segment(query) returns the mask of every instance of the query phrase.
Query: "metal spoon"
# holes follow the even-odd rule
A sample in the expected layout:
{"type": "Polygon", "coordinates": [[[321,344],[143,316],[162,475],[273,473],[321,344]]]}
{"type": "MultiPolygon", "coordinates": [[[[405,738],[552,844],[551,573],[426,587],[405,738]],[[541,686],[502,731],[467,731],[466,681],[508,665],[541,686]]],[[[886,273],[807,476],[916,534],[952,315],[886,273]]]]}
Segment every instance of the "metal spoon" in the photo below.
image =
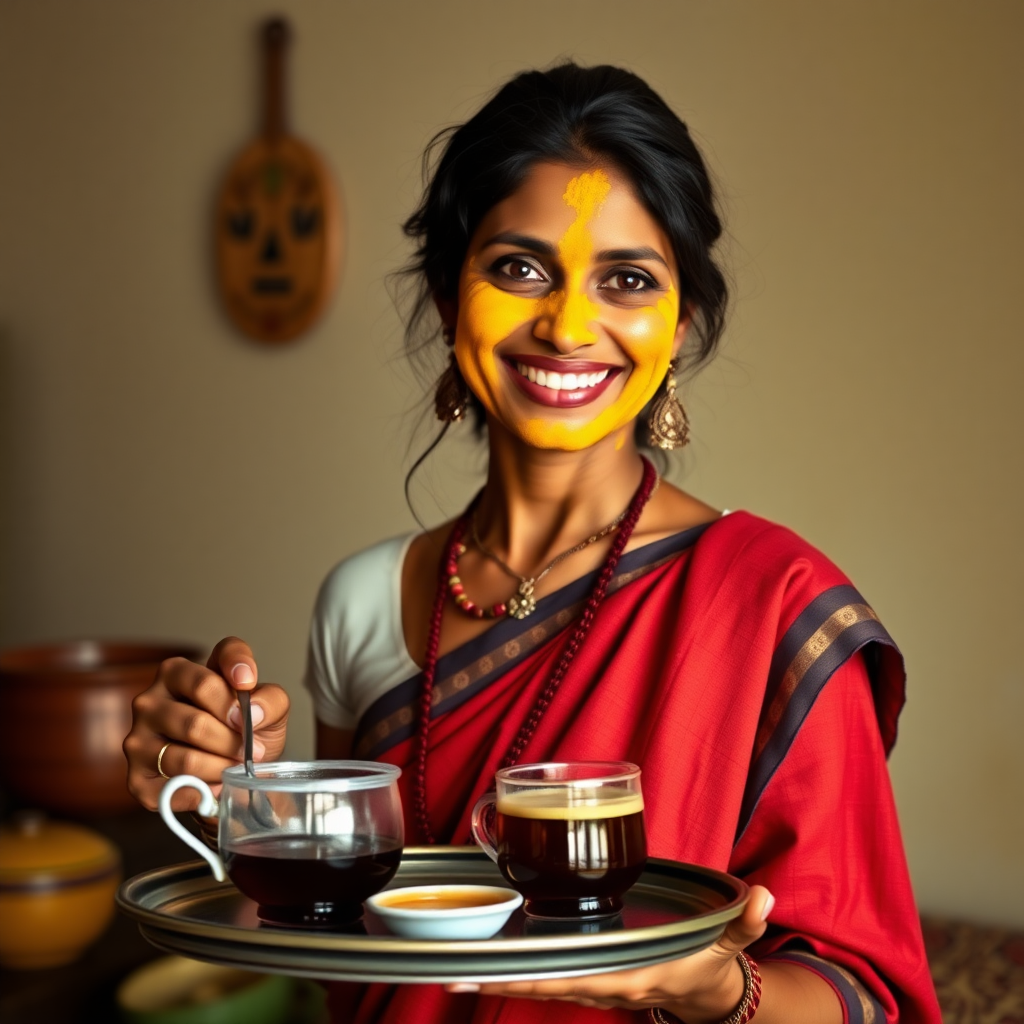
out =
{"type": "MultiPolygon", "coordinates": [[[[251,692],[247,690],[239,690],[237,694],[243,725],[243,752],[246,774],[252,778],[256,778],[253,760],[253,730],[251,704],[251,692]]],[[[272,829],[279,826],[272,806],[265,793],[249,791],[249,809],[255,821],[263,827],[272,829]]]]}
{"type": "Polygon", "coordinates": [[[243,730],[243,746],[244,762],[247,775],[254,778],[256,777],[253,760],[253,730],[251,704],[251,693],[247,690],[238,690],[237,696],[242,718],[243,730]]]}

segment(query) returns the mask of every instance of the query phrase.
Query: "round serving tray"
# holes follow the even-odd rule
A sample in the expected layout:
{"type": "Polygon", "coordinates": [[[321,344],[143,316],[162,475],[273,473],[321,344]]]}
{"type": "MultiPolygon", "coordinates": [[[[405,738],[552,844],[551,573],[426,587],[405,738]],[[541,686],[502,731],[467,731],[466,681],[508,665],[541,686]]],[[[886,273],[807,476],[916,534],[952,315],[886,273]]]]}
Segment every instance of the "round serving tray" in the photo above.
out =
{"type": "MultiPolygon", "coordinates": [[[[255,905],[228,882],[217,883],[204,860],[149,871],[124,882],[117,895],[118,908],[138,921],[141,934],[160,949],[202,960],[261,971],[330,980],[400,983],[476,982],[569,977],[646,966],[687,955],[714,943],[730,920],[740,915],[749,895],[747,885],[728,874],[688,864],[651,858],[641,878],[625,896],[623,912],[611,918],[588,922],[538,921],[518,910],[499,933],[489,940],[451,941],[410,940],[391,935],[369,909],[360,924],[347,932],[265,926],[257,919],[255,905]]],[[[397,875],[387,888],[426,884],[467,883],[507,885],[494,864],[477,847],[406,847],[397,875]]]]}

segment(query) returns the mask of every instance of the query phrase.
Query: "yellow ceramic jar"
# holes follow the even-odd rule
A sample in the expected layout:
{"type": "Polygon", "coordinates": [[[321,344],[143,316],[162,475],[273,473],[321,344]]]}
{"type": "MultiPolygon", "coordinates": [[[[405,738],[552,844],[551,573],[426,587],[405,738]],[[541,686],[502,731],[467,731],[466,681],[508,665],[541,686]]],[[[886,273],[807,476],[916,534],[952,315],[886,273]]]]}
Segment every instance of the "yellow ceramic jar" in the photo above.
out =
{"type": "Polygon", "coordinates": [[[38,812],[18,814],[10,823],[0,828],[0,921],[0,962],[5,968],[30,969],[57,966],[72,962],[105,931],[115,911],[114,896],[121,878],[121,858],[117,847],[97,833],[77,825],[50,821],[38,812]]]}

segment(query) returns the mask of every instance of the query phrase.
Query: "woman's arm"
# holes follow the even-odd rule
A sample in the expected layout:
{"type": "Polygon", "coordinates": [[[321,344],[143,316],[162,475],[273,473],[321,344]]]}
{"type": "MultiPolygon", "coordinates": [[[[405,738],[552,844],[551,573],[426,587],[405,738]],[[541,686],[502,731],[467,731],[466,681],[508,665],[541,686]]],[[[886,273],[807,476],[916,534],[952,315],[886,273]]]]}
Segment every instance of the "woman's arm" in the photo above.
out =
{"type": "MultiPolygon", "coordinates": [[[[738,1007],[744,991],[743,974],[735,955],[760,937],[766,926],[761,916],[771,909],[771,898],[766,888],[755,886],[743,915],[731,924],[723,935],[711,948],[683,959],[639,969],[573,979],[482,985],[449,985],[449,992],[479,991],[484,994],[566,1000],[593,1007],[641,1010],[657,1007],[690,1024],[714,1024],[725,1019],[738,1007]]],[[[829,983],[815,973],[796,964],[773,962],[759,965],[763,983],[761,1002],[756,1015],[757,1024],[842,1024],[844,1016],[840,1000],[829,983]]]]}

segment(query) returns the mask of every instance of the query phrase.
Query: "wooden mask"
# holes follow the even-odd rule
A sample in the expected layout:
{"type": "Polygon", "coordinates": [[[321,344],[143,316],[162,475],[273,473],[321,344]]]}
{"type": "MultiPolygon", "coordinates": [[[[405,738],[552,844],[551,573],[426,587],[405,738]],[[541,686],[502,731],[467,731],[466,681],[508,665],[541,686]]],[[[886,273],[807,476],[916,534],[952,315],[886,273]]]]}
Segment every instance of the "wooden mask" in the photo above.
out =
{"type": "Polygon", "coordinates": [[[284,110],[284,61],[289,32],[283,19],[272,19],[263,28],[264,107],[262,135],[247,146],[231,164],[217,201],[215,234],[219,285],[229,316],[245,334],[260,341],[276,343],[296,339],[316,321],[334,290],[340,259],[340,219],[337,195],[325,165],[307,144],[287,134],[284,110]]]}

